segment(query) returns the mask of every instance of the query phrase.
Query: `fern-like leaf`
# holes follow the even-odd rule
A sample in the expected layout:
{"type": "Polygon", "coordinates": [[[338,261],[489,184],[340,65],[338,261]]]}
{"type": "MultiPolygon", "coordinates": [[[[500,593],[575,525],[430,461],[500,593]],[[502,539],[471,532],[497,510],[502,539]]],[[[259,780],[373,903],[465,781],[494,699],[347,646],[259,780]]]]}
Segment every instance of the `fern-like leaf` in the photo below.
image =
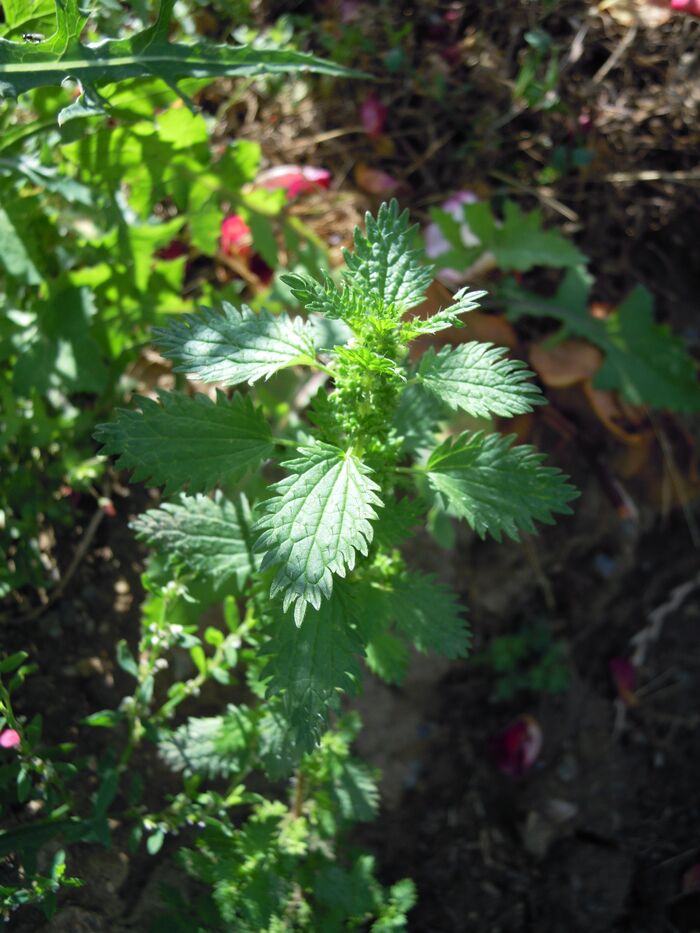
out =
{"type": "Polygon", "coordinates": [[[432,347],[424,354],[419,369],[418,378],[427,388],[453,409],[460,409],[475,417],[503,416],[507,417],[528,412],[545,401],[539,389],[529,378],[533,375],[522,361],[505,357],[507,349],[475,341],[462,344],[454,348],[444,347],[437,355],[432,347]]]}
{"type": "Polygon", "coordinates": [[[175,362],[175,371],[190,373],[202,381],[232,386],[244,382],[251,384],[260,379],[267,379],[279,370],[299,363],[312,364],[315,358],[313,331],[312,326],[299,317],[292,319],[287,314],[274,315],[264,309],[258,313],[245,306],[239,310],[224,302],[222,313],[208,309],[201,314],[181,316],[173,319],[166,328],[155,330],[156,342],[165,356],[175,362]]]}
{"type": "Polygon", "coordinates": [[[370,470],[353,454],[323,443],[299,449],[299,458],[283,464],[292,473],[273,487],[275,495],[261,506],[262,515],[254,529],[261,532],[255,550],[265,553],[260,568],[280,565],[270,591],[273,597],[279,592],[284,593],[284,612],[293,604],[295,621],[300,626],[308,603],[319,610],[322,597],[330,598],[334,574],[342,576],[354,567],[357,551],[366,556],[373,534],[371,520],[378,516],[373,507],[383,505],[376,493],[379,487],[369,476],[370,470]]]}
{"type": "Polygon", "coordinates": [[[434,334],[445,329],[465,326],[461,316],[479,308],[479,300],[487,294],[485,291],[470,291],[469,287],[464,287],[454,294],[454,303],[446,308],[440,310],[426,320],[415,317],[406,321],[403,326],[403,336],[407,341],[411,341],[422,335],[434,334]]]}
{"type": "Polygon", "coordinates": [[[189,496],[182,494],[176,503],[166,503],[139,516],[131,525],[137,536],[158,551],[171,571],[184,571],[210,583],[217,589],[234,579],[240,590],[254,570],[254,560],[249,536],[250,510],[244,496],[232,502],[218,491],[213,499],[203,495],[189,496]]]}
{"type": "Polygon", "coordinates": [[[553,513],[571,513],[567,503],[578,495],[560,470],[543,465],[544,456],[529,445],[512,446],[515,437],[504,437],[498,434],[466,433],[453,440],[448,438],[431,456],[426,467],[429,484],[435,491],[443,496],[451,513],[466,520],[481,537],[489,533],[499,541],[503,532],[516,541],[521,531],[535,532],[534,520],[553,524],[553,513]]]}
{"type": "Polygon", "coordinates": [[[116,466],[133,470],[133,480],[164,486],[166,493],[176,492],[186,486],[193,492],[211,490],[218,484],[257,466],[271,455],[273,448],[270,428],[258,410],[254,408],[250,400],[237,394],[230,400],[219,391],[216,404],[205,395],[197,395],[192,398],[180,393],[160,392],[159,402],[143,397],[137,397],[138,410],[118,409],[115,422],[98,425],[94,435],[103,445],[103,454],[119,455],[116,466]]]}
{"type": "Polygon", "coordinates": [[[417,226],[409,226],[408,211],[400,213],[397,201],[393,200],[388,204],[382,204],[375,219],[367,212],[365,234],[356,228],[354,238],[355,253],[344,252],[348,270],[345,275],[358,294],[363,295],[376,314],[399,320],[402,313],[421,303],[432,280],[432,266],[421,264],[422,251],[414,246],[417,226]]]}
{"type": "Polygon", "coordinates": [[[366,317],[366,299],[350,285],[340,288],[327,273],[323,273],[322,282],[317,281],[309,276],[296,273],[290,273],[281,276],[282,281],[288,286],[296,300],[310,313],[319,313],[332,320],[341,320],[352,327],[353,323],[366,317]]]}

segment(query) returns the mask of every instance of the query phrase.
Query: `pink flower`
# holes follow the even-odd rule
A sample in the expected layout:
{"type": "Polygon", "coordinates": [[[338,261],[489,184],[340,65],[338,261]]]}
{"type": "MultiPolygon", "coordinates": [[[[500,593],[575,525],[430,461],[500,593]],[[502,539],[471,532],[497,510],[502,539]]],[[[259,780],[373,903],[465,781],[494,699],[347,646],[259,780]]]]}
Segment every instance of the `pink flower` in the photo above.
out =
{"type": "Polygon", "coordinates": [[[543,742],[542,731],[537,721],[531,715],[524,715],[519,717],[509,726],[492,740],[492,747],[497,767],[505,774],[515,779],[521,779],[525,776],[539,756],[543,742]]]}
{"type": "Polygon", "coordinates": [[[0,734],[0,747],[7,749],[17,748],[21,743],[21,738],[18,732],[13,729],[5,729],[0,734]]]}
{"type": "Polygon", "coordinates": [[[372,138],[380,136],[384,129],[387,116],[387,109],[374,92],[370,92],[360,107],[360,113],[362,125],[368,135],[372,138]]]}
{"type": "Polygon", "coordinates": [[[638,699],[635,693],[636,681],[636,670],[629,660],[619,657],[609,660],[608,667],[619,695],[625,705],[629,707],[637,705],[638,699]]]}
{"type": "Polygon", "coordinates": [[[258,173],[255,184],[269,190],[284,189],[290,198],[319,189],[328,189],[331,181],[331,173],[326,169],[296,165],[279,165],[258,173]]]}
{"type": "Polygon", "coordinates": [[[679,12],[683,12],[696,17],[700,17],[700,0],[671,0],[670,6],[672,10],[679,12]]]}

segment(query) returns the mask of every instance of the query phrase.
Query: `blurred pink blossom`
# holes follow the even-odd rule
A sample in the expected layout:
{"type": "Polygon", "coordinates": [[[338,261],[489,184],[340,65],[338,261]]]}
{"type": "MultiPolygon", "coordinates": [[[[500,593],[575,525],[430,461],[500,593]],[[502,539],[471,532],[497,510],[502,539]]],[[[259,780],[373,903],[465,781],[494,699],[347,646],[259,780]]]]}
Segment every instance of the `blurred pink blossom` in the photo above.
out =
{"type": "Polygon", "coordinates": [[[17,748],[21,743],[21,738],[18,732],[13,729],[4,729],[0,734],[0,747],[7,749],[17,748]]]}
{"type": "Polygon", "coordinates": [[[319,188],[325,189],[329,188],[331,180],[331,173],[327,169],[297,165],[280,165],[264,170],[258,174],[255,184],[268,190],[284,189],[290,198],[302,194],[311,192],[319,188]]]}
{"type": "MultiPolygon", "coordinates": [[[[460,238],[465,247],[478,246],[480,242],[467,223],[463,221],[463,206],[467,204],[476,203],[479,198],[471,191],[466,190],[458,192],[449,198],[441,205],[441,209],[451,215],[456,221],[460,222],[460,238]]],[[[437,223],[432,222],[426,226],[424,233],[427,258],[435,259],[452,249],[451,245],[442,233],[437,223]]],[[[458,270],[450,268],[442,268],[437,271],[437,278],[447,286],[456,286],[462,284],[465,270],[458,270]]]]}
{"type": "Polygon", "coordinates": [[[363,102],[360,108],[360,113],[362,125],[368,135],[373,138],[380,136],[384,129],[388,112],[385,106],[374,92],[370,92],[363,102]]]}
{"type": "Polygon", "coordinates": [[[679,12],[683,12],[696,17],[700,17],[700,0],[671,0],[670,6],[672,10],[679,12]]]}

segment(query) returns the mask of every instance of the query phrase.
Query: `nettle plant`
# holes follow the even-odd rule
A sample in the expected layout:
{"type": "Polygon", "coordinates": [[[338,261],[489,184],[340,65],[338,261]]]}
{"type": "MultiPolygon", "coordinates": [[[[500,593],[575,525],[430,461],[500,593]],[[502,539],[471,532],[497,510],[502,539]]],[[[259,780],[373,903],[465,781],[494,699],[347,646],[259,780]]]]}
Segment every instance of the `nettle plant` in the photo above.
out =
{"type": "MultiPolygon", "coordinates": [[[[544,401],[523,362],[506,358],[504,350],[476,341],[426,352],[415,366],[408,357],[411,341],[461,324],[483,293],[458,291],[452,306],[424,320],[406,313],[421,303],[433,274],[415,247],[416,233],[394,200],[366,219],[366,232],[357,231],[341,284],[290,273],[284,280],[308,317],[231,308],[180,317],[156,333],[157,343],[178,371],[217,386],[216,396],[160,391],[158,400],[142,398],[97,430],[106,453],[118,455],[117,466],[177,497],[137,519],[134,528],[181,587],[206,578],[236,609],[228,634],[204,633],[215,653],[206,655],[193,627],[170,631],[166,610],[155,627],[169,648],[185,635],[201,680],[210,669],[222,683],[233,682],[238,657],[245,660],[248,688],[260,701],[256,707],[230,707],[225,716],[189,721],[173,731],[161,731],[188,689],[171,683],[168,702],[153,717],[149,712],[157,663],[151,635],[142,640],[140,661],[127,664],[141,680],[141,731],[155,730],[165,760],[185,771],[197,761],[202,769],[236,759],[235,774],[247,773],[254,759],[274,778],[296,770],[293,804],[267,816],[297,854],[310,848],[310,808],[319,813],[318,773],[325,767],[336,775],[330,793],[349,803],[362,799],[368,775],[358,764],[351,779],[340,764],[328,765],[328,748],[340,742],[340,759],[347,754],[347,728],[336,722],[342,696],[360,689],[362,657],[371,669],[391,682],[399,679],[411,646],[455,658],[467,656],[470,634],[458,597],[432,576],[409,568],[399,548],[433,509],[467,521],[480,536],[511,537],[534,530],[534,521],[551,522],[576,494],[560,471],[544,464],[542,453],[498,434],[467,432],[440,440],[441,422],[449,409],[480,418],[523,414],[544,401]],[[312,373],[290,402],[281,404],[261,383],[287,367],[307,367],[312,373]],[[227,395],[222,387],[250,385],[248,393],[227,395]],[[240,766],[240,748],[252,750],[240,766]],[[236,655],[226,669],[227,649],[236,655]]],[[[219,883],[219,900],[240,923],[242,892],[213,857],[204,876],[219,883]]],[[[345,880],[355,892],[366,889],[358,861],[345,880]]],[[[303,900],[300,890],[285,893],[278,917],[303,900]]],[[[236,852],[247,851],[245,831],[229,841],[236,852]]],[[[209,850],[222,845],[200,840],[199,866],[209,850]]],[[[149,823],[166,832],[172,825],[163,818],[149,823]]],[[[400,908],[392,905],[397,925],[375,929],[399,929],[400,908]]]]}

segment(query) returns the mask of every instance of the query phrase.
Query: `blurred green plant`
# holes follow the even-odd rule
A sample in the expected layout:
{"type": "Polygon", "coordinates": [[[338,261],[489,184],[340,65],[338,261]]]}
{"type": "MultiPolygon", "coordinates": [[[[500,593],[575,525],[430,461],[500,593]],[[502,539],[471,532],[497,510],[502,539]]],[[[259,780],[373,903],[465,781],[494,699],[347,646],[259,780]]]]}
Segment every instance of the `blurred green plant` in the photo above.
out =
{"type": "Polygon", "coordinates": [[[563,640],[554,638],[550,627],[542,621],[524,625],[517,633],[494,637],[485,650],[473,657],[473,662],[489,669],[494,677],[493,699],[500,701],[509,699],[521,691],[536,693],[558,693],[566,691],[570,684],[571,676],[567,645],[563,640]]]}

